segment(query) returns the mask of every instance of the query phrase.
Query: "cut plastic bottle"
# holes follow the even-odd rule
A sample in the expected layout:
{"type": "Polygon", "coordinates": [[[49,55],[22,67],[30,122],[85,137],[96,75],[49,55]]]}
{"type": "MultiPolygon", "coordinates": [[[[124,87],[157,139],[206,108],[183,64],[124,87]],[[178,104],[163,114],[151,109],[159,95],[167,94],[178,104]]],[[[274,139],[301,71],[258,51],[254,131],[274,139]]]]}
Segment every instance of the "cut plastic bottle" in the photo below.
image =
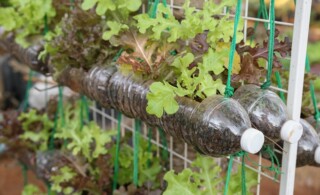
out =
{"type": "MultiPolygon", "coordinates": [[[[302,136],[298,142],[297,156],[296,167],[300,167],[309,165],[311,166],[315,166],[319,167],[320,165],[320,140],[318,135],[312,125],[307,121],[303,119],[300,119],[300,122],[303,128],[303,132],[302,136]]],[[[282,155],[278,153],[276,153],[279,160],[281,161],[282,157],[282,155]]],[[[279,141],[278,144],[279,146],[283,147],[283,141],[279,141]]],[[[276,147],[279,151],[283,150],[276,146],[276,147]]]]}
{"type": "Polygon", "coordinates": [[[267,138],[266,142],[270,143],[275,142],[280,140],[281,129],[283,125],[288,119],[288,115],[286,106],[277,94],[269,90],[263,90],[258,86],[250,84],[248,85],[244,85],[237,89],[233,97],[237,101],[242,105],[249,115],[251,122],[253,127],[263,132],[267,138]]]}
{"type": "Polygon", "coordinates": [[[169,115],[165,114],[162,118],[158,118],[154,115],[148,114],[146,110],[147,104],[147,100],[146,96],[149,91],[149,86],[154,82],[151,80],[144,80],[133,74],[125,75],[118,71],[113,67],[96,67],[89,72],[83,81],[83,93],[96,100],[105,107],[113,107],[129,117],[140,119],[150,125],[159,127],[174,137],[182,139],[187,143],[195,147],[195,149],[204,154],[216,157],[225,156],[241,151],[243,149],[251,153],[259,152],[264,142],[264,135],[259,131],[251,128],[250,119],[246,112],[238,102],[231,99],[226,99],[221,96],[215,96],[206,99],[201,103],[185,97],[176,98],[179,104],[179,109],[175,114],[169,115]]]}

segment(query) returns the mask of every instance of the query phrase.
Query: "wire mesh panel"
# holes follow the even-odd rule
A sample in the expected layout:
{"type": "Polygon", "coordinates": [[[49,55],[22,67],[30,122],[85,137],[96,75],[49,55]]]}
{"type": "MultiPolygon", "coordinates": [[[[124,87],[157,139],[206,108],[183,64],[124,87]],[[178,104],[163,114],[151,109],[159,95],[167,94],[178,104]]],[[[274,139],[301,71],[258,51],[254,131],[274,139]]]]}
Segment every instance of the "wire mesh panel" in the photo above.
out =
{"type": "MultiPolygon", "coordinates": [[[[180,171],[185,168],[189,167],[192,162],[196,157],[196,152],[192,147],[181,141],[173,138],[169,135],[165,135],[157,129],[153,127],[152,134],[151,143],[157,146],[157,155],[160,156],[162,150],[167,150],[169,154],[169,163],[168,168],[176,171],[180,171]],[[166,143],[162,142],[161,136],[165,136],[166,143]]],[[[246,167],[257,173],[257,179],[258,183],[255,190],[256,195],[261,193],[261,185],[265,180],[269,180],[273,182],[279,183],[278,179],[274,177],[275,173],[269,170],[270,162],[264,159],[261,153],[254,155],[250,155],[246,160],[246,167]]],[[[254,5],[259,4],[259,0],[243,0],[241,17],[243,20],[244,41],[247,42],[247,31],[248,27],[253,27],[257,21],[262,27],[265,22],[269,26],[270,20],[258,18],[253,14],[257,14],[254,12],[250,12],[251,6],[254,5]]],[[[118,111],[114,110],[104,109],[95,104],[91,109],[93,113],[93,119],[99,123],[103,129],[115,129],[118,124],[117,115],[118,111]]],[[[129,132],[134,133],[134,119],[124,117],[121,123],[121,133],[123,137],[129,132]]],[[[168,0],[167,3],[173,13],[177,15],[181,12],[184,1],[182,0],[168,0]]],[[[280,29],[289,28],[293,31],[294,24],[290,22],[279,21],[275,21],[276,26],[280,29]]],[[[143,139],[148,140],[148,128],[146,124],[143,123],[141,133],[143,139]]],[[[214,159],[226,171],[228,158],[214,159]]],[[[203,1],[191,1],[191,5],[195,6],[197,9],[201,9],[203,5],[203,1]]],[[[280,89],[276,86],[269,87],[276,92],[281,91],[287,93],[287,89],[280,89]]],[[[241,162],[240,158],[236,158],[234,168],[236,169],[241,162]]],[[[234,17],[234,13],[231,9],[230,17],[234,17]]],[[[226,8],[221,14],[223,15],[227,14],[226,8]]],[[[281,155],[283,151],[276,150],[277,153],[281,155]]],[[[146,10],[145,6],[142,10],[146,10]]]]}

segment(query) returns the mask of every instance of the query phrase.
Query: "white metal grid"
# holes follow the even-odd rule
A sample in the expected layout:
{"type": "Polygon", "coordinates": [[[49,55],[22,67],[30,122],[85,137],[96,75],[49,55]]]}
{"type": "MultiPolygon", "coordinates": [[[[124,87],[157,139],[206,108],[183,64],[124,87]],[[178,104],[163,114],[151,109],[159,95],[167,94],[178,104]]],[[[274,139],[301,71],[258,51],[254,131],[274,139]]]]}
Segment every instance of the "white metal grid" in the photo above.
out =
{"type": "MultiPolygon", "coordinates": [[[[294,37],[293,52],[292,56],[296,58],[291,63],[291,74],[297,74],[298,66],[299,64],[299,76],[295,75],[298,80],[293,84],[290,82],[294,87],[288,90],[279,89],[275,86],[271,86],[273,90],[281,90],[289,94],[288,105],[293,105],[292,103],[301,102],[301,98],[295,96],[290,100],[290,94],[297,94],[300,96],[302,92],[296,85],[302,85],[303,80],[304,64],[305,55],[308,30],[310,11],[308,12],[309,7],[311,4],[311,0],[299,0],[297,6],[300,13],[296,12],[295,19],[296,25],[294,37]],[[304,31],[304,33],[298,32],[298,28],[304,31]],[[300,37],[305,35],[304,39],[300,37]],[[305,43],[300,41],[305,40],[305,43]]],[[[284,176],[282,176],[280,194],[285,195],[293,194],[296,148],[296,144],[287,144],[286,142],[284,149],[284,153],[283,168],[284,176]],[[288,161],[289,158],[292,162],[288,161]]],[[[169,168],[177,170],[175,163],[179,162],[183,166],[177,169],[188,167],[194,158],[196,156],[188,156],[192,150],[187,144],[178,141],[167,135],[169,158],[169,168]],[[177,151],[175,146],[176,142],[184,147],[181,151],[177,151]]],[[[95,105],[91,107],[93,115],[93,119],[101,125],[103,129],[115,129],[118,123],[115,110],[100,109],[95,105]]],[[[260,153],[255,159],[255,161],[258,165],[250,163],[246,164],[248,168],[258,173],[258,184],[255,193],[260,194],[261,190],[261,186],[260,186],[262,178],[266,178],[278,182],[278,180],[274,180],[273,174],[262,169],[262,165],[266,165],[260,153]]],[[[242,18],[244,21],[244,37],[246,37],[246,29],[250,26],[250,22],[269,23],[269,20],[261,19],[250,16],[248,11],[250,7],[249,0],[244,0],[242,10],[242,18]]],[[[134,120],[124,117],[121,124],[122,137],[128,131],[134,132],[134,120]]],[[[158,131],[153,131],[155,134],[151,141],[155,145],[158,147],[158,156],[159,154],[159,148],[166,148],[160,141],[160,136],[158,131]]],[[[300,118],[300,107],[298,108],[291,106],[290,110],[291,118],[297,120],[300,118]]],[[[177,5],[174,0],[168,0],[168,4],[172,11],[182,9],[181,4],[177,5]]],[[[282,26],[292,28],[295,24],[281,21],[277,21],[274,23],[278,26],[282,26]]],[[[147,132],[147,127],[144,123],[142,126],[142,138],[148,139],[147,132]]],[[[225,165],[225,159],[217,159],[218,164],[225,165]]],[[[241,159],[235,159],[235,163],[241,164],[241,159]]],[[[250,0],[250,2],[254,2],[259,3],[259,0],[250,0]]],[[[230,17],[235,17],[231,13],[230,17]]],[[[292,75],[289,79],[293,79],[292,75]]]]}

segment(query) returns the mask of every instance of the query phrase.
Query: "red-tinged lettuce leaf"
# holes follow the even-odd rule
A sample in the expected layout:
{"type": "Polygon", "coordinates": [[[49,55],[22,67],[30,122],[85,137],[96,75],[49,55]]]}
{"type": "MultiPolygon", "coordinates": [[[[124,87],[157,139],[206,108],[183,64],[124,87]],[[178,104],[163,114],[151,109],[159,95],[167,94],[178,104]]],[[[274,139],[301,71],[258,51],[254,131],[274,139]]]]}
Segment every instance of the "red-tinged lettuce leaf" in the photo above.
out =
{"type": "Polygon", "coordinates": [[[156,41],[152,41],[145,35],[138,34],[136,31],[132,30],[122,34],[117,38],[113,39],[112,42],[114,45],[118,45],[125,49],[125,50],[121,55],[117,61],[119,65],[131,65],[133,70],[136,71],[141,72],[145,74],[152,75],[152,77],[156,77],[160,74],[159,70],[168,64],[167,62],[170,57],[170,53],[174,48],[174,44],[163,43],[156,41]]]}
{"type": "MultiPolygon", "coordinates": [[[[266,39],[261,45],[257,43],[254,47],[248,46],[250,45],[245,45],[243,41],[238,44],[237,45],[236,49],[241,58],[241,70],[239,74],[233,76],[233,81],[246,81],[250,83],[259,83],[261,79],[265,74],[265,69],[261,68],[259,61],[260,59],[268,60],[268,42],[266,39]]],[[[275,36],[274,44],[273,67],[276,69],[283,67],[280,61],[280,58],[284,58],[290,55],[291,49],[291,43],[288,37],[284,38],[284,40],[280,40],[278,37],[280,32],[276,29],[275,36]]]]}
{"type": "Polygon", "coordinates": [[[84,11],[76,7],[75,8],[70,15],[66,15],[62,20],[60,26],[61,31],[48,44],[52,51],[48,50],[51,57],[51,63],[55,66],[56,74],[59,74],[63,70],[68,67],[80,68],[87,70],[97,64],[106,64],[111,60],[118,50],[116,47],[111,47],[109,42],[102,40],[103,28],[104,23],[100,16],[99,16],[92,10],[84,11]]]}
{"type": "Polygon", "coordinates": [[[190,45],[189,43],[191,49],[194,54],[203,54],[207,52],[209,48],[209,44],[207,42],[207,33],[201,33],[203,34],[198,34],[194,39],[190,41],[190,45]]]}
{"type": "Polygon", "coordinates": [[[19,113],[17,111],[9,110],[8,111],[2,112],[0,114],[0,137],[6,138],[9,139],[13,139],[23,133],[23,131],[21,121],[18,120],[19,113]]]}
{"type": "Polygon", "coordinates": [[[264,68],[260,67],[259,66],[257,61],[254,61],[254,59],[250,54],[246,54],[243,56],[241,56],[241,69],[238,75],[233,75],[232,80],[236,82],[241,81],[245,81],[249,83],[253,83],[257,84],[259,83],[261,78],[266,74],[266,70],[264,68]]]}

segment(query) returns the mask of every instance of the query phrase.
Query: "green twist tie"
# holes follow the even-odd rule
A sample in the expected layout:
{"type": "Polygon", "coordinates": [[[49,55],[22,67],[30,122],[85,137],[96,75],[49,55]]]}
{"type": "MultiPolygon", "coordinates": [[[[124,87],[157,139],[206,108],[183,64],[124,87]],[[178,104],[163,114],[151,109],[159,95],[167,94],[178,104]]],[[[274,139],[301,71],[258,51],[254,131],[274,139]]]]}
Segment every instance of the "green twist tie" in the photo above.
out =
{"type": "Polygon", "coordinates": [[[266,89],[270,87],[271,85],[271,78],[273,66],[274,47],[274,43],[275,25],[275,21],[274,4],[274,0],[271,0],[270,9],[270,32],[268,46],[268,65],[267,72],[266,81],[261,87],[262,89],[266,89]]]}
{"type": "Polygon", "coordinates": [[[170,55],[175,56],[177,55],[177,51],[176,50],[172,50],[168,53],[170,53],[170,55]]]}
{"type": "Polygon", "coordinates": [[[121,132],[122,115],[119,111],[117,118],[117,123],[118,121],[117,128],[116,146],[115,158],[114,163],[114,168],[113,183],[112,187],[113,191],[117,188],[118,181],[119,167],[119,156],[120,150],[121,132]]]}
{"type": "Polygon", "coordinates": [[[245,156],[247,156],[247,153],[245,151],[241,151],[232,155],[231,155],[229,160],[227,174],[225,186],[224,191],[224,195],[227,195],[228,193],[229,186],[231,175],[233,162],[235,157],[241,157],[242,159],[242,166],[241,170],[242,174],[241,173],[242,190],[242,195],[245,195],[246,193],[246,183],[245,166],[245,156]]]}
{"type": "Polygon", "coordinates": [[[51,195],[51,186],[50,182],[44,182],[46,183],[47,191],[47,195],[51,195]]]}
{"type": "Polygon", "coordinates": [[[124,50],[122,47],[117,53],[113,59],[112,62],[116,62],[120,57],[122,53],[124,50]]]}
{"type": "MultiPolygon", "coordinates": [[[[148,1],[148,7],[149,17],[152,18],[156,18],[158,5],[160,3],[159,0],[155,0],[154,2],[150,1],[148,1]]],[[[162,2],[165,7],[167,7],[167,3],[166,0],[163,0],[162,2]]],[[[165,17],[167,17],[166,15],[165,17]]]]}
{"type": "Polygon", "coordinates": [[[275,173],[274,178],[274,179],[279,178],[277,177],[281,174],[280,167],[279,169],[280,165],[280,164],[278,159],[274,152],[269,145],[267,146],[263,146],[262,152],[263,152],[269,155],[270,157],[271,162],[271,166],[269,167],[267,167],[267,169],[275,173]]]}
{"type": "Polygon", "coordinates": [[[25,187],[28,183],[28,166],[25,164],[21,162],[20,165],[22,170],[23,180],[24,185],[25,187]]]}
{"type": "Polygon", "coordinates": [[[162,157],[166,162],[168,159],[169,154],[168,151],[168,146],[164,131],[162,130],[164,129],[158,128],[158,130],[160,134],[160,136],[161,142],[164,148],[162,150],[162,157]]]}
{"type": "Polygon", "coordinates": [[[317,101],[316,97],[315,92],[313,81],[310,81],[310,91],[313,105],[315,114],[314,115],[315,120],[318,121],[320,120],[320,112],[317,105],[317,101]]]}
{"type": "Polygon", "coordinates": [[[225,97],[232,97],[234,93],[234,88],[230,86],[226,86],[225,93],[225,97]]]}
{"type": "MultiPolygon", "coordinates": [[[[277,85],[279,89],[283,89],[283,85],[282,85],[280,73],[277,71],[276,70],[275,75],[276,75],[277,85]]],[[[281,98],[284,103],[285,101],[285,95],[283,91],[279,91],[280,98],[281,98]]]]}
{"type": "MultiPolygon", "coordinates": [[[[320,112],[318,108],[316,95],[314,87],[314,84],[312,80],[311,80],[309,84],[309,86],[311,97],[312,102],[314,110],[314,118],[317,122],[317,126],[318,126],[320,119],[320,112]]],[[[306,56],[305,67],[307,73],[310,73],[311,68],[310,63],[308,56],[306,56]]]]}
{"type": "MultiPolygon", "coordinates": [[[[268,15],[266,6],[264,0],[260,0],[259,4],[258,15],[257,13],[257,18],[261,18],[262,17],[264,19],[268,19],[268,15]]],[[[259,21],[255,21],[254,26],[254,32],[256,31],[259,21]]],[[[253,35],[252,34],[250,41],[250,43],[251,45],[255,36],[253,35]]],[[[264,26],[266,30],[268,28],[267,23],[264,22],[264,26]]]]}
{"type": "Polygon", "coordinates": [[[228,74],[226,87],[224,95],[225,95],[225,97],[229,98],[233,96],[234,89],[231,86],[231,80],[233,65],[234,58],[234,54],[236,49],[236,45],[237,33],[240,17],[241,11],[242,0],[238,0],[237,3],[236,11],[235,16],[234,27],[232,40],[229,55],[228,74]]]}
{"type": "Polygon", "coordinates": [[[28,79],[27,83],[26,92],[23,102],[22,106],[22,110],[24,113],[27,109],[29,105],[28,101],[30,92],[30,90],[32,87],[32,82],[33,72],[34,71],[30,70],[28,75],[28,79]]]}

